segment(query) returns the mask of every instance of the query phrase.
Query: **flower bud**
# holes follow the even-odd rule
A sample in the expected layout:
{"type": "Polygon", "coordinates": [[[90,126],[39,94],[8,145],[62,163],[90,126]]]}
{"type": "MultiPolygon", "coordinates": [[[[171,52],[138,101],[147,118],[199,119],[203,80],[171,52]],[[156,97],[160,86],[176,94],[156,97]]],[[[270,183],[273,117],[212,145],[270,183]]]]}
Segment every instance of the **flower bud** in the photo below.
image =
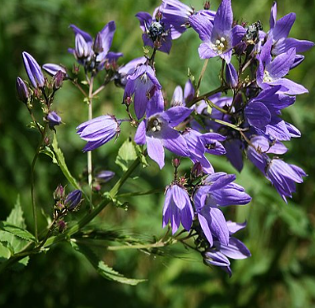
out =
{"type": "Polygon", "coordinates": [[[66,229],[67,225],[65,221],[63,220],[59,220],[57,223],[58,231],[61,233],[66,229]]]}
{"type": "Polygon", "coordinates": [[[180,165],[180,159],[178,158],[174,158],[172,162],[173,166],[176,168],[178,168],[180,165]]]}
{"type": "Polygon", "coordinates": [[[100,54],[103,50],[102,41],[102,35],[99,31],[99,33],[97,33],[94,43],[93,49],[96,54],[100,54]]]}
{"type": "Polygon", "coordinates": [[[67,72],[65,68],[59,65],[51,63],[47,63],[42,66],[42,67],[49,75],[54,76],[60,71],[63,72],[67,77],[67,72]]]}
{"type": "Polygon", "coordinates": [[[89,46],[82,35],[78,33],[75,37],[75,53],[77,58],[80,59],[88,58],[90,54],[90,48],[89,46]]]}
{"type": "Polygon", "coordinates": [[[56,91],[57,89],[61,88],[62,84],[63,84],[63,80],[66,78],[66,74],[62,71],[60,70],[54,75],[53,80],[53,86],[56,91]]]}
{"type": "Polygon", "coordinates": [[[226,81],[228,85],[232,88],[236,88],[238,84],[238,75],[236,70],[232,64],[231,63],[226,65],[226,81]]]}
{"type": "Polygon", "coordinates": [[[111,171],[107,170],[105,170],[100,172],[99,172],[96,177],[97,180],[101,183],[105,183],[112,179],[115,175],[115,173],[111,171]]]}
{"type": "Polygon", "coordinates": [[[25,68],[27,74],[34,88],[41,87],[43,87],[45,83],[45,79],[43,74],[39,65],[36,61],[31,55],[26,52],[23,52],[22,55],[25,68]]]}
{"type": "Polygon", "coordinates": [[[54,126],[60,125],[62,123],[61,118],[56,112],[52,111],[51,113],[50,111],[46,118],[49,123],[49,125],[50,129],[54,129],[54,126]]]}
{"type": "Polygon", "coordinates": [[[65,191],[64,187],[60,184],[59,184],[53,194],[54,201],[55,200],[59,200],[64,199],[65,195],[65,191]]]}
{"type": "Polygon", "coordinates": [[[73,210],[80,204],[81,200],[82,194],[81,190],[75,190],[71,192],[67,195],[65,202],[65,205],[70,211],[73,210]]]}
{"type": "Polygon", "coordinates": [[[18,97],[20,101],[26,104],[28,101],[30,94],[28,88],[23,80],[19,77],[17,77],[16,84],[16,88],[18,97]]]}

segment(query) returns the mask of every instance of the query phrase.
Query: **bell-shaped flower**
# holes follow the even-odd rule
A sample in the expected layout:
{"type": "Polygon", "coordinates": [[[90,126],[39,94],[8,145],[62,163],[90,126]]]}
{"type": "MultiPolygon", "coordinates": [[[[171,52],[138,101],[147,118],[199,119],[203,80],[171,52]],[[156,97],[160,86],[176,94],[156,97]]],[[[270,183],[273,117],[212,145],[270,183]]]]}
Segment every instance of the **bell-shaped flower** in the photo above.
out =
{"type": "Polygon", "coordinates": [[[188,231],[190,230],[194,216],[193,208],[188,194],[185,188],[176,183],[174,183],[167,187],[163,211],[163,229],[170,221],[173,235],[178,229],[181,224],[188,231]]]}
{"type": "Polygon", "coordinates": [[[221,206],[236,205],[243,205],[248,203],[251,201],[251,197],[244,191],[244,188],[232,182],[236,179],[235,175],[229,175],[220,171],[219,173],[214,173],[208,176],[205,181],[205,185],[198,188],[194,196],[194,201],[199,222],[205,236],[212,247],[215,238],[224,245],[228,245],[229,239],[229,230],[224,216],[219,207],[221,206]]]}
{"type": "Polygon", "coordinates": [[[47,122],[48,120],[49,128],[54,130],[54,127],[60,125],[62,122],[61,117],[54,111],[50,111],[52,112],[49,112],[46,118],[47,122]]]}
{"type": "Polygon", "coordinates": [[[192,110],[185,107],[172,107],[166,111],[155,113],[149,113],[149,117],[143,120],[139,125],[135,135],[135,142],[142,145],[147,144],[147,149],[149,157],[155,161],[156,161],[161,170],[164,165],[164,159],[165,155],[164,151],[164,147],[176,155],[187,157],[189,156],[189,152],[187,144],[183,136],[176,130],[174,128],[186,119],[191,114],[192,110]]]}
{"type": "Polygon", "coordinates": [[[129,100],[134,94],[134,105],[135,113],[138,119],[142,118],[146,111],[148,102],[152,98],[154,94],[157,90],[161,90],[161,86],[158,80],[155,75],[155,73],[151,66],[145,64],[137,67],[134,73],[128,76],[124,94],[124,100],[129,100]]]}
{"type": "Polygon", "coordinates": [[[183,134],[184,139],[185,138],[189,151],[190,155],[189,156],[191,160],[195,163],[199,162],[202,167],[204,173],[208,173],[209,174],[215,172],[211,164],[205,156],[205,152],[216,155],[222,155],[226,153],[226,152],[223,146],[220,142],[225,140],[225,137],[219,134],[215,133],[210,133],[202,134],[195,130],[191,129],[186,129],[183,134]]]}
{"type": "Polygon", "coordinates": [[[120,131],[120,121],[115,118],[115,116],[109,115],[105,115],[98,117],[83,123],[77,127],[77,133],[83,140],[87,141],[87,143],[83,150],[84,152],[93,150],[101,146],[106,143],[110,140],[119,135],[120,131]]]}
{"type": "Polygon", "coordinates": [[[286,201],[286,197],[292,198],[292,194],[296,189],[296,183],[303,183],[303,177],[308,176],[300,167],[290,164],[285,163],[282,159],[274,158],[268,164],[266,170],[266,176],[268,180],[272,183],[284,201],[286,201]]]}
{"type": "Polygon", "coordinates": [[[45,79],[40,67],[36,60],[28,53],[24,51],[23,53],[22,51],[23,64],[24,62],[25,69],[30,81],[34,88],[43,87],[45,83],[45,79]]]}
{"type": "Polygon", "coordinates": [[[233,14],[231,4],[231,0],[222,0],[214,18],[213,23],[203,15],[197,14],[190,17],[190,24],[194,30],[198,33],[200,38],[203,42],[199,48],[199,55],[201,59],[206,59],[218,56],[225,60],[229,64],[231,60],[232,50],[242,39],[247,31],[242,26],[238,25],[232,28],[233,20],[233,14]]]}

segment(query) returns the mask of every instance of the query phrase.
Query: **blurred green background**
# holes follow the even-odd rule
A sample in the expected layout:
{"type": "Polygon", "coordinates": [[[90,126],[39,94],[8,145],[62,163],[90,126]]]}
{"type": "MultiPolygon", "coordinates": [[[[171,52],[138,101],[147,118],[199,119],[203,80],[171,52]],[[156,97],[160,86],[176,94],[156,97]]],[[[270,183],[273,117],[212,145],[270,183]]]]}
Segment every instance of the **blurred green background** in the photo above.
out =
{"type": "MultiPolygon", "coordinates": [[[[290,78],[306,86],[311,93],[297,98],[296,104],[284,112],[284,118],[298,127],[302,133],[302,138],[293,140],[287,145],[290,150],[284,157],[286,161],[303,167],[309,175],[303,184],[299,184],[292,200],[285,204],[268,182],[248,162],[237,180],[254,199],[249,206],[233,207],[225,213],[227,218],[241,222],[247,219],[248,227],[238,235],[251,250],[252,258],[232,263],[233,276],[229,279],[226,274],[215,268],[205,267],[200,256],[181,247],[172,247],[161,257],[147,255],[138,251],[127,250],[116,253],[104,251],[104,261],[129,277],[149,279],[136,287],[122,285],[102,279],[81,255],[76,254],[68,244],[56,245],[48,253],[32,257],[27,267],[21,271],[4,273],[0,278],[0,307],[151,307],[197,308],[250,307],[315,307],[315,274],[314,197],[315,115],[313,99],[315,92],[315,50],[307,51],[305,61],[296,69],[290,72],[290,78]]],[[[141,31],[137,19],[133,16],[140,11],[152,12],[160,1],[102,0],[81,1],[57,0],[2,0],[0,14],[0,161],[0,220],[4,220],[9,214],[19,194],[28,227],[32,231],[32,223],[29,176],[31,163],[38,140],[37,134],[26,126],[30,120],[26,108],[16,99],[15,80],[18,75],[27,80],[20,52],[26,51],[33,55],[40,65],[49,62],[64,64],[70,69],[75,61],[66,48],[74,46],[74,36],[68,25],[73,24],[94,35],[110,20],[115,20],[117,28],[111,50],[124,52],[121,64],[142,55],[141,31]]],[[[163,202],[163,193],[154,195],[130,198],[129,211],[113,208],[106,209],[94,223],[113,230],[120,230],[144,239],[162,235],[161,221],[163,202]]],[[[81,150],[84,144],[75,133],[75,126],[86,120],[87,108],[79,92],[66,82],[63,89],[57,93],[54,107],[60,114],[65,124],[57,128],[60,146],[64,152],[70,171],[78,178],[85,170],[86,158],[81,150]]],[[[197,78],[203,64],[198,55],[199,38],[193,31],[188,31],[180,39],[175,41],[170,55],[158,54],[156,58],[157,75],[170,100],[175,85],[185,86],[188,66],[197,78]]],[[[278,4],[278,18],[292,11],[296,12],[297,20],[289,36],[315,41],[315,2],[310,0],[280,0],[278,4]]],[[[67,184],[59,170],[46,156],[40,156],[36,173],[36,190],[37,204],[43,208],[45,213],[51,215],[53,204],[52,193],[58,184],[67,184]]],[[[169,160],[161,173],[152,161],[148,169],[140,170],[138,180],[128,181],[124,191],[163,188],[172,181],[172,169],[169,160]]],[[[239,0],[232,3],[235,18],[251,23],[261,19],[265,30],[269,30],[269,15],[272,0],[239,0]]],[[[117,173],[114,182],[122,173],[114,163],[119,147],[130,132],[124,132],[119,139],[93,152],[96,169],[111,169],[117,173]]],[[[123,114],[122,99],[122,90],[110,85],[95,102],[95,116],[113,112],[123,114]]],[[[201,91],[208,91],[218,84],[218,61],[210,61],[201,91]]],[[[216,171],[236,172],[224,158],[210,157],[216,171]]],[[[199,10],[204,5],[202,0],[183,1],[199,10]]],[[[218,8],[219,0],[213,0],[212,9],[218,8]]],[[[45,220],[41,216],[40,228],[45,228],[45,220]]],[[[189,171],[183,165],[182,173],[189,171]]]]}

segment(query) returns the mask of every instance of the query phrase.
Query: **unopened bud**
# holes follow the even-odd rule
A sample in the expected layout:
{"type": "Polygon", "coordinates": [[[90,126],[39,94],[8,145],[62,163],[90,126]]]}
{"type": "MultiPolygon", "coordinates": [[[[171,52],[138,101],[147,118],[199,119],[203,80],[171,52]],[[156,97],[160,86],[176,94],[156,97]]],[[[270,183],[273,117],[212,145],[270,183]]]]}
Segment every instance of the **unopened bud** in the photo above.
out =
{"type": "Polygon", "coordinates": [[[64,188],[60,183],[55,190],[53,194],[54,201],[55,200],[59,200],[64,199],[65,195],[65,190],[64,188]]]}
{"type": "Polygon", "coordinates": [[[207,10],[211,9],[210,8],[210,1],[206,1],[204,5],[204,9],[207,10]]]}
{"type": "Polygon", "coordinates": [[[63,80],[66,78],[66,74],[62,71],[60,70],[54,75],[53,82],[53,86],[55,90],[56,88],[56,90],[60,88],[61,88],[62,84],[63,84],[63,80]]]}
{"type": "Polygon", "coordinates": [[[105,170],[100,172],[96,175],[96,179],[101,183],[105,183],[112,179],[115,175],[115,173],[111,171],[107,170],[105,170]]]}
{"type": "Polygon", "coordinates": [[[198,177],[203,175],[203,170],[202,165],[198,162],[194,164],[192,168],[191,173],[194,177],[198,177]]]}
{"type": "Polygon", "coordinates": [[[17,77],[16,84],[16,88],[18,97],[20,101],[26,104],[28,102],[30,94],[28,88],[23,80],[19,77],[17,77]]]}
{"type": "Polygon", "coordinates": [[[52,111],[51,113],[50,111],[46,118],[49,123],[49,125],[50,129],[54,129],[54,127],[61,124],[62,123],[61,118],[55,111],[52,111]]]}
{"type": "Polygon", "coordinates": [[[65,205],[70,211],[73,210],[80,204],[81,200],[82,194],[81,190],[75,190],[71,192],[67,195],[65,202],[65,205]]]}
{"type": "Polygon", "coordinates": [[[180,159],[178,158],[174,158],[172,161],[173,166],[176,168],[178,168],[180,165],[180,159]]]}
{"type": "Polygon", "coordinates": [[[27,74],[34,88],[43,87],[45,83],[45,79],[40,67],[36,60],[29,54],[27,52],[23,52],[22,55],[25,68],[27,74]]]}

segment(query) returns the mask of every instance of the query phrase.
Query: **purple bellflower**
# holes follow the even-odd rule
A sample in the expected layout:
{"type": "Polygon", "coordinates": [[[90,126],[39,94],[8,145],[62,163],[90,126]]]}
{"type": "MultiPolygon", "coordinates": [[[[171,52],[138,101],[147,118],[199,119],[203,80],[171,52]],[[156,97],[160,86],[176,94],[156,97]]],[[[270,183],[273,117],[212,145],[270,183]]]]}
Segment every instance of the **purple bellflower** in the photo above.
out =
{"type": "Polygon", "coordinates": [[[208,249],[203,255],[205,264],[217,266],[221,268],[226,271],[231,278],[232,272],[230,266],[230,262],[228,258],[235,259],[243,259],[247,258],[251,256],[251,254],[247,247],[241,241],[231,235],[246,227],[246,223],[240,224],[229,221],[226,222],[229,233],[229,240],[228,245],[223,244],[215,239],[214,246],[208,249]]]}
{"type": "Polygon", "coordinates": [[[200,38],[203,42],[199,48],[199,55],[202,60],[219,56],[229,64],[231,60],[232,50],[242,39],[246,32],[244,28],[238,25],[232,28],[233,18],[233,14],[231,4],[231,0],[222,0],[220,5],[214,18],[213,23],[203,15],[199,14],[190,17],[190,23],[193,29],[198,33],[200,38]]]}
{"type": "Polygon", "coordinates": [[[292,95],[296,95],[306,93],[309,91],[303,86],[283,77],[287,75],[293,64],[295,59],[296,53],[295,48],[292,48],[285,52],[277,56],[272,60],[271,50],[272,44],[272,40],[268,40],[263,47],[259,59],[259,66],[257,72],[257,82],[259,86],[263,89],[268,88],[266,87],[281,85],[281,91],[287,94],[292,95]]]}
{"type": "Polygon", "coordinates": [[[300,40],[293,38],[288,38],[289,33],[295,21],[296,17],[296,13],[290,13],[278,20],[276,20],[277,14],[277,4],[275,1],[271,9],[270,20],[270,29],[268,33],[268,40],[270,37],[273,43],[273,47],[271,51],[273,55],[279,55],[288,51],[289,49],[294,48],[296,49],[296,53],[304,52],[314,46],[313,42],[305,40],[300,40]]]}
{"type": "Polygon", "coordinates": [[[171,101],[171,105],[172,107],[177,106],[186,106],[186,103],[190,102],[193,98],[195,95],[195,90],[191,81],[192,80],[188,80],[185,85],[184,92],[183,94],[183,91],[181,87],[182,86],[177,86],[174,91],[173,96],[171,101]]]}
{"type": "Polygon", "coordinates": [[[128,76],[124,94],[124,101],[130,101],[132,95],[134,95],[134,103],[135,113],[138,119],[142,118],[146,111],[149,100],[153,97],[154,93],[162,88],[158,80],[155,75],[155,73],[151,66],[147,65],[139,65],[133,74],[128,76]]]}
{"type": "Polygon", "coordinates": [[[118,73],[115,79],[115,84],[124,87],[126,86],[128,76],[133,74],[139,65],[140,65],[144,64],[147,60],[147,58],[145,57],[138,57],[140,58],[136,58],[130,61],[126,64],[122,66],[118,69],[118,73]]]}
{"type": "Polygon", "coordinates": [[[119,135],[120,131],[120,121],[115,118],[115,116],[109,115],[103,115],[83,123],[77,127],[77,133],[83,140],[87,141],[87,143],[83,150],[84,152],[93,150],[101,146],[106,143],[110,140],[119,135]]]}
{"type": "Polygon", "coordinates": [[[186,230],[189,231],[191,227],[194,216],[193,208],[188,194],[186,190],[178,184],[174,183],[167,187],[163,211],[163,229],[170,221],[173,235],[178,229],[180,224],[181,223],[186,230]]]}
{"type": "Polygon", "coordinates": [[[45,81],[45,79],[40,67],[36,60],[29,54],[26,51],[22,52],[23,61],[27,75],[28,75],[30,81],[34,88],[40,88],[44,87],[45,81]]]}
{"type": "Polygon", "coordinates": [[[286,201],[286,197],[292,198],[292,192],[295,192],[296,188],[296,183],[302,183],[303,181],[302,177],[308,176],[302,169],[297,166],[290,164],[285,163],[284,161],[280,159],[274,158],[268,163],[266,171],[266,176],[268,180],[272,183],[284,201],[286,201]]]}
{"type": "Polygon", "coordinates": [[[70,25],[75,34],[75,49],[71,49],[67,50],[74,55],[77,60],[80,64],[85,66],[89,70],[94,70],[92,69],[100,70],[104,69],[106,61],[110,62],[122,56],[122,53],[113,53],[109,51],[111,46],[116,28],[114,21],[110,21],[100,32],[98,32],[94,41],[91,35],[85,32],[74,25],[70,25]]]}
{"type": "Polygon", "coordinates": [[[183,136],[178,131],[173,128],[178,125],[188,117],[192,111],[191,109],[184,107],[173,107],[165,111],[151,114],[148,114],[148,118],[143,120],[139,125],[135,135],[135,142],[142,145],[146,143],[149,157],[155,161],[156,161],[161,170],[164,165],[164,159],[165,155],[164,151],[164,147],[173,153],[180,156],[188,157],[189,153],[187,144],[183,136]]]}
{"type": "Polygon", "coordinates": [[[172,45],[172,41],[171,32],[169,28],[165,26],[163,22],[160,19],[159,15],[161,15],[159,11],[156,10],[153,18],[149,13],[145,12],[140,12],[136,14],[136,16],[140,22],[140,27],[143,32],[142,38],[145,46],[149,46],[157,49],[162,52],[169,53],[172,45]]]}
{"type": "Polygon", "coordinates": [[[189,151],[191,160],[195,163],[199,162],[202,167],[204,173],[209,174],[215,172],[211,164],[205,156],[205,152],[216,155],[222,155],[226,153],[226,152],[223,146],[220,142],[225,140],[225,137],[219,134],[215,133],[210,133],[202,134],[195,130],[191,129],[186,129],[183,134],[184,139],[185,138],[189,151]]]}
{"type": "Polygon", "coordinates": [[[49,112],[46,118],[48,122],[49,126],[49,128],[54,130],[54,127],[60,125],[62,122],[61,117],[54,111],[50,111],[52,112],[49,112]]]}
{"type": "Polygon", "coordinates": [[[243,205],[248,203],[251,201],[251,197],[244,191],[244,188],[232,182],[236,179],[235,175],[229,175],[220,171],[219,173],[213,173],[206,178],[205,185],[198,188],[194,196],[194,201],[199,222],[205,236],[211,247],[214,243],[214,239],[217,239],[221,244],[228,245],[229,241],[229,230],[224,216],[219,207],[221,206],[236,205],[243,205]]]}

